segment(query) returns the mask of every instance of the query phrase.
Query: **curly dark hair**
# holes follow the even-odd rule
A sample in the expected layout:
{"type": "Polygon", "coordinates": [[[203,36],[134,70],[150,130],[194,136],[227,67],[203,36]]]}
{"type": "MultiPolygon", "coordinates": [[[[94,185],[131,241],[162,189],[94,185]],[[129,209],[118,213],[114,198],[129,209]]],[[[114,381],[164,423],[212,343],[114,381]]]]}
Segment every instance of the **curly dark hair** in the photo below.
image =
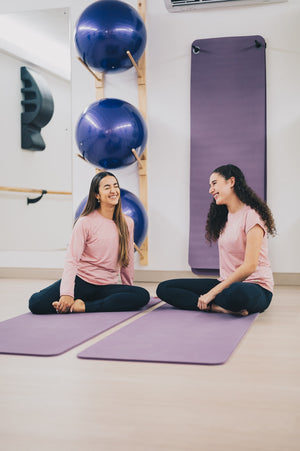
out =
{"type": "MultiPolygon", "coordinates": [[[[245,204],[249,206],[256,211],[264,222],[267,229],[268,234],[274,236],[276,233],[276,229],[274,219],[271,210],[264,201],[260,199],[257,195],[247,184],[243,172],[236,166],[232,164],[227,164],[217,168],[211,173],[217,173],[224,177],[228,181],[231,177],[235,177],[234,191],[238,198],[245,204]]],[[[217,205],[215,199],[211,203],[207,218],[206,227],[206,237],[207,241],[212,242],[217,241],[227,222],[228,210],[226,205],[217,205]]]]}

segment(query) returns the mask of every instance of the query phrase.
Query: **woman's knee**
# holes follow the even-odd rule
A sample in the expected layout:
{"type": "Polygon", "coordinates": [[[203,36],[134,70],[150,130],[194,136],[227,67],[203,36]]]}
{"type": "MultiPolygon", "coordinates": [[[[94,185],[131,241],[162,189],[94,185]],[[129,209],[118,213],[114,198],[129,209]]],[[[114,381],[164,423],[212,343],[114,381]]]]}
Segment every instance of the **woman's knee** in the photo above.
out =
{"type": "Polygon", "coordinates": [[[228,310],[235,312],[245,309],[250,313],[259,312],[263,310],[264,302],[264,298],[261,287],[257,285],[243,282],[237,282],[232,284],[229,288],[225,289],[216,299],[216,304],[228,310]]]}
{"type": "Polygon", "coordinates": [[[157,296],[161,299],[165,298],[166,293],[168,290],[170,286],[170,281],[168,280],[160,283],[159,284],[157,287],[156,292],[157,296]]]}
{"type": "Polygon", "coordinates": [[[59,300],[60,296],[60,280],[55,282],[49,286],[35,293],[30,297],[29,302],[29,310],[33,313],[40,314],[55,313],[55,310],[52,305],[52,302],[59,300]]]}
{"type": "Polygon", "coordinates": [[[28,305],[30,311],[35,314],[39,314],[40,312],[40,298],[39,293],[36,293],[32,295],[29,300],[28,305]]]}
{"type": "Polygon", "coordinates": [[[46,297],[42,295],[41,292],[37,292],[30,297],[28,305],[29,306],[29,310],[34,314],[44,314],[55,313],[55,310],[53,306],[52,307],[52,302],[47,299],[44,298],[46,297]]]}
{"type": "Polygon", "coordinates": [[[116,294],[108,297],[108,303],[104,301],[105,308],[109,310],[102,310],[105,311],[109,311],[132,310],[137,310],[147,305],[150,299],[150,295],[148,291],[141,287],[131,286],[130,289],[123,292],[116,293],[116,294]]]}
{"type": "Polygon", "coordinates": [[[243,295],[242,294],[242,288],[241,283],[234,283],[229,287],[225,289],[217,296],[213,302],[223,308],[230,311],[235,312],[236,312],[240,310],[245,307],[241,305],[241,298],[244,299],[243,295]]]}
{"type": "Polygon", "coordinates": [[[137,300],[138,304],[138,308],[141,308],[148,304],[149,300],[150,300],[150,296],[149,292],[145,289],[141,287],[135,287],[136,289],[137,300]]]}

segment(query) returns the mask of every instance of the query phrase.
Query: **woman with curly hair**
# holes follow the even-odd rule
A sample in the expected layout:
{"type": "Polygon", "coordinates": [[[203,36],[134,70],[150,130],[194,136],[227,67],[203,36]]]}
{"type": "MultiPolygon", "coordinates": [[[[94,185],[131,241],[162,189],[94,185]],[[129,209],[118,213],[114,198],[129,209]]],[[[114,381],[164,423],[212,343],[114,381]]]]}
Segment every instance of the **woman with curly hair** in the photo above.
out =
{"type": "Polygon", "coordinates": [[[274,282],[268,254],[268,248],[267,235],[275,235],[276,231],[273,216],[268,206],[255,193],[247,184],[243,172],[236,166],[229,164],[216,168],[210,176],[209,185],[209,192],[213,197],[208,214],[206,226],[206,238],[210,243],[218,240],[220,275],[219,279],[175,279],[160,283],[157,289],[157,294],[160,299],[178,308],[193,310],[200,310],[234,314],[245,316],[249,314],[264,311],[270,304],[272,297],[274,282]]]}
{"type": "Polygon", "coordinates": [[[36,314],[66,313],[73,312],[79,313],[88,312],[119,311],[136,310],[147,304],[150,297],[148,291],[141,287],[133,286],[134,266],[134,223],[132,219],[122,213],[119,183],[112,173],[103,171],[96,174],[92,179],[88,198],[85,208],[75,223],[67,253],[62,279],[32,295],[29,301],[29,309],[36,314]],[[117,283],[119,274],[122,284],[117,283]]]}

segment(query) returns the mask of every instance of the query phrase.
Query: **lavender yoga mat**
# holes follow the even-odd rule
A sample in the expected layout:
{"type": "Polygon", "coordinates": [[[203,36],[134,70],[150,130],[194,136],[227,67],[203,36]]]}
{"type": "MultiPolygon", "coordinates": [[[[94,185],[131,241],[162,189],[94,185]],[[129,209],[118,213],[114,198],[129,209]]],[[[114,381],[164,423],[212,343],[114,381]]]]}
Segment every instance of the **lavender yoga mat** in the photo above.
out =
{"type": "Polygon", "coordinates": [[[247,182],[261,198],[265,198],[266,190],[266,85],[265,62],[265,40],[260,36],[246,36],[208,39],[200,39],[193,42],[191,51],[191,142],[190,183],[190,219],[189,264],[194,272],[200,274],[216,274],[218,270],[218,253],[216,245],[210,246],[205,242],[205,229],[207,213],[212,199],[208,192],[209,187],[208,182],[211,172],[220,165],[231,163],[240,167],[245,174],[247,182]]]}
{"type": "Polygon", "coordinates": [[[52,356],[61,354],[132,317],[154,305],[160,300],[152,298],[149,303],[142,309],[136,311],[118,312],[110,312],[75,314],[35,315],[31,313],[27,313],[5,321],[0,323],[0,353],[5,354],[12,354],[38,356],[52,356]]]}
{"type": "Polygon", "coordinates": [[[258,314],[245,317],[236,317],[224,314],[179,310],[165,304],[159,307],[100,341],[78,354],[78,358],[93,359],[138,361],[191,364],[217,365],[225,363],[232,353],[258,314]]]}

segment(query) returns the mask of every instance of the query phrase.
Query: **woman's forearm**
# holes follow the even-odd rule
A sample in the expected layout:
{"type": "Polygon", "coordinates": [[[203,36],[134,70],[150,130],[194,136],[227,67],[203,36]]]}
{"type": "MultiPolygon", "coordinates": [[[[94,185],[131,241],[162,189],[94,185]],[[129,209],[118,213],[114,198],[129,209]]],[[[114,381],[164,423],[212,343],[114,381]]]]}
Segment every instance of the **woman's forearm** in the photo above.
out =
{"type": "Polygon", "coordinates": [[[229,276],[223,281],[211,290],[210,295],[216,296],[233,283],[238,282],[242,282],[256,270],[257,266],[264,233],[263,229],[259,225],[255,225],[247,234],[246,247],[245,251],[245,255],[243,263],[229,276]]]}
{"type": "Polygon", "coordinates": [[[215,297],[232,284],[236,282],[241,282],[243,281],[255,271],[256,267],[256,265],[243,263],[240,267],[235,270],[228,278],[221,282],[212,289],[209,293],[211,293],[215,297]]]}
{"type": "Polygon", "coordinates": [[[224,289],[228,288],[232,283],[237,282],[241,282],[247,278],[255,269],[253,269],[253,265],[249,265],[244,262],[240,267],[235,270],[228,278],[218,284],[208,292],[200,296],[198,302],[198,307],[201,311],[207,309],[208,304],[214,300],[217,295],[221,293],[224,289]]]}

